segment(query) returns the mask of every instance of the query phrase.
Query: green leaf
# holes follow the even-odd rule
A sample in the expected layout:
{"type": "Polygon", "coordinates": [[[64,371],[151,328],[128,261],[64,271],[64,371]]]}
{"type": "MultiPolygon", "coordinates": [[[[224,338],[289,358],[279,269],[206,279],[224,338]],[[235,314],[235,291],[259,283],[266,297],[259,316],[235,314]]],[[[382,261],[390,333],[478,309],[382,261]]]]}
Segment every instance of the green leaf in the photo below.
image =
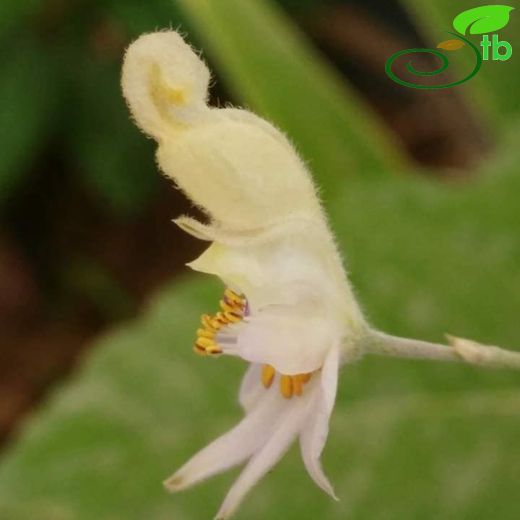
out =
{"type": "Polygon", "coordinates": [[[179,7],[177,3],[170,0],[155,0],[145,3],[134,0],[129,0],[122,2],[115,0],[109,0],[109,4],[106,11],[120,23],[123,24],[128,34],[131,38],[135,38],[144,33],[153,31],[163,27],[178,27],[182,19],[179,7]]]}
{"type": "Polygon", "coordinates": [[[31,163],[50,134],[51,114],[56,104],[56,77],[58,73],[47,55],[42,56],[36,46],[22,45],[16,51],[8,56],[4,52],[2,71],[0,78],[0,98],[3,106],[0,112],[0,149],[0,204],[4,203],[19,184],[31,163]]]}
{"type": "Polygon", "coordinates": [[[42,2],[35,0],[3,0],[0,3],[0,39],[8,38],[15,31],[19,33],[25,28],[28,19],[38,13],[42,8],[42,2]]]}
{"type": "Polygon", "coordinates": [[[319,178],[335,176],[342,179],[347,174],[369,175],[386,171],[390,167],[402,166],[404,160],[381,124],[362,102],[321,58],[301,33],[297,31],[280,9],[271,2],[260,0],[223,0],[217,3],[211,0],[180,0],[179,4],[202,42],[210,57],[216,64],[224,82],[235,94],[237,99],[277,124],[288,133],[313,167],[319,178]],[[343,153],[348,146],[349,154],[343,153]]]}
{"type": "Polygon", "coordinates": [[[474,8],[464,11],[456,16],[453,21],[453,27],[460,33],[464,35],[468,29],[470,34],[483,34],[497,31],[508,24],[510,13],[514,8],[506,5],[487,5],[474,8]]]}
{"type": "Polygon", "coordinates": [[[157,184],[157,177],[154,165],[152,142],[143,138],[129,117],[127,108],[121,96],[119,82],[119,69],[114,63],[105,63],[86,59],[78,73],[78,82],[75,91],[77,97],[73,103],[74,111],[69,139],[79,161],[80,171],[87,184],[94,189],[94,193],[100,196],[101,203],[114,212],[123,216],[137,214],[145,208],[155,191],[157,184]]]}

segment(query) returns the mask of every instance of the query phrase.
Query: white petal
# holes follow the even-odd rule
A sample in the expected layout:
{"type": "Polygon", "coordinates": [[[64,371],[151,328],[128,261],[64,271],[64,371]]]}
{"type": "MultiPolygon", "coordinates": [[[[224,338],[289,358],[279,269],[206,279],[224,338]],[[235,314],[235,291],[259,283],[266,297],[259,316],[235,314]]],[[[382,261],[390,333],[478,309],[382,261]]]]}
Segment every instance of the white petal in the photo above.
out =
{"type": "Polygon", "coordinates": [[[288,449],[302,427],[308,411],[311,392],[306,397],[305,392],[303,397],[286,400],[291,405],[287,412],[277,423],[270,437],[263,447],[256,452],[229,491],[220,508],[215,518],[217,520],[224,520],[231,517],[248,491],[275,465],[288,449]]]}
{"type": "Polygon", "coordinates": [[[239,402],[246,412],[250,411],[263,395],[265,393],[265,389],[261,383],[262,366],[260,364],[252,363],[248,368],[242,379],[239,394],[239,402]]]}
{"type": "MultiPolygon", "coordinates": [[[[257,226],[246,229],[232,229],[223,227],[215,222],[204,224],[186,215],[182,215],[172,221],[186,232],[191,235],[202,240],[218,242],[229,247],[234,248],[238,251],[242,248],[260,247],[277,240],[283,239],[289,236],[303,235],[308,240],[312,237],[313,242],[323,243],[323,235],[328,232],[323,221],[305,215],[293,213],[289,216],[277,217],[270,220],[261,222],[257,226]]],[[[204,270],[204,265],[200,264],[200,270],[204,270]]],[[[213,273],[212,266],[209,267],[213,273]]]]}
{"type": "Polygon", "coordinates": [[[130,46],[125,56],[122,79],[123,92],[137,124],[160,143],[157,158],[160,168],[199,206],[203,208],[217,221],[236,230],[254,228],[274,217],[285,218],[295,213],[304,214],[319,220],[323,218],[311,175],[293,147],[283,133],[266,121],[247,112],[235,109],[210,109],[207,105],[207,90],[210,77],[209,71],[198,55],[174,31],[162,31],[157,33],[144,35],[130,46]]]}
{"type": "Polygon", "coordinates": [[[323,366],[320,379],[321,385],[321,389],[323,393],[324,405],[329,416],[333,409],[336,397],[337,389],[338,376],[340,356],[340,346],[336,343],[330,350],[328,353],[323,366]]]}
{"type": "Polygon", "coordinates": [[[316,484],[334,499],[338,500],[332,487],[321,466],[320,457],[328,435],[330,415],[332,411],[336,394],[339,363],[339,349],[334,346],[329,353],[322,370],[320,384],[316,390],[307,423],[300,436],[300,444],[302,456],[306,469],[316,484]]]}
{"type": "Polygon", "coordinates": [[[197,220],[185,215],[182,215],[172,221],[184,231],[194,237],[201,240],[208,241],[214,241],[214,231],[212,226],[202,223],[197,220]]]}
{"type": "Polygon", "coordinates": [[[248,318],[243,322],[216,337],[217,341],[226,354],[239,356],[248,361],[255,363],[271,364],[279,373],[290,375],[313,372],[323,365],[327,352],[332,344],[336,341],[339,333],[335,322],[327,317],[320,317],[314,310],[312,306],[303,304],[290,306],[272,306],[248,318]]]}
{"type": "MultiPolygon", "coordinates": [[[[363,319],[344,275],[343,269],[325,224],[300,217],[279,221],[263,229],[251,229],[246,232],[234,231],[214,224],[204,227],[192,221],[182,219],[178,222],[187,231],[197,236],[215,240],[199,257],[188,264],[193,270],[219,276],[226,285],[238,286],[247,297],[251,307],[255,311],[270,305],[295,305],[303,302],[321,310],[326,315],[333,316],[353,333],[359,333],[364,327],[363,319]]],[[[307,309],[309,313],[314,314],[313,309],[307,309]]]]}
{"type": "Polygon", "coordinates": [[[190,124],[176,132],[164,136],[159,142],[157,157],[158,165],[165,174],[175,180],[177,186],[181,188],[196,205],[202,208],[217,222],[230,229],[243,230],[255,228],[276,217],[281,219],[295,213],[304,214],[312,218],[322,219],[321,211],[310,174],[294,149],[287,147],[286,140],[274,127],[268,132],[264,129],[268,123],[258,124],[253,120],[237,120],[213,110],[206,111],[196,124],[190,124]]]}
{"type": "Polygon", "coordinates": [[[277,419],[288,405],[275,391],[266,391],[261,403],[234,428],[218,438],[200,451],[175,473],[164,482],[165,487],[170,491],[179,491],[211,476],[217,474],[243,462],[253,454],[266,440],[269,436],[277,419]]]}

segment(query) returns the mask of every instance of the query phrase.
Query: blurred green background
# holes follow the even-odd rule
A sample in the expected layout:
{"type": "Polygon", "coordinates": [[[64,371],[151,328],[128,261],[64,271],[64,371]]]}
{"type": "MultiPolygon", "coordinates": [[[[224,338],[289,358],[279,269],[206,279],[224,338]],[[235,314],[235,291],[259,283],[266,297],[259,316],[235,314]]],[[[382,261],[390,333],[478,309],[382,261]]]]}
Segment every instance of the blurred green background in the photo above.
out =
{"type": "MultiPolygon", "coordinates": [[[[247,106],[285,129],[314,173],[359,298],[371,323],[389,333],[442,341],[444,332],[519,349],[520,273],[520,172],[520,63],[514,52],[520,25],[516,11],[499,35],[513,45],[513,57],[507,62],[486,62],[477,76],[461,87],[423,92],[398,86],[384,75],[384,63],[393,52],[410,47],[433,47],[446,38],[454,15],[477,4],[471,2],[354,0],[177,0],[125,1],[5,0],[0,6],[0,214],[0,519],[13,520],[211,519],[237,471],[230,472],[176,496],[166,495],[160,482],[193,453],[242,417],[235,396],[245,364],[231,359],[207,360],[193,356],[191,346],[199,315],[214,308],[222,289],[214,279],[190,273],[182,266],[205,247],[175,229],[170,220],[182,212],[197,213],[187,200],[155,171],[152,144],[131,123],[119,89],[119,75],[124,48],[140,34],[160,28],[179,28],[204,55],[214,73],[211,103],[247,106]]],[[[516,494],[520,477],[520,377],[513,372],[480,370],[472,367],[372,358],[344,368],[324,463],[342,501],[335,504],[310,483],[296,449],[250,494],[237,518],[260,519],[518,519],[520,512],[516,494]]],[[[453,67],[437,81],[462,77],[469,64],[463,49],[453,54],[453,67]]],[[[434,68],[434,62],[423,57],[417,68],[434,68]]]]}

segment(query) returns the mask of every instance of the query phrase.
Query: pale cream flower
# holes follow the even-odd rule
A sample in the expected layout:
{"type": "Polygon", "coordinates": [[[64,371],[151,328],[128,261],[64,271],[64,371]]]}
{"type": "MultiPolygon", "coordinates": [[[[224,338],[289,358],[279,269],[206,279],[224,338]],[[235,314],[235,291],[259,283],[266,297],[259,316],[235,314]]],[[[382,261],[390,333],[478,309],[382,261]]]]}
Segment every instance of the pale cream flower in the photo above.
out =
{"type": "Polygon", "coordinates": [[[175,31],[144,35],[131,45],[125,57],[122,82],[124,94],[137,124],[158,142],[157,160],[160,167],[209,217],[209,225],[183,216],[175,222],[188,233],[212,243],[202,255],[188,265],[195,270],[218,276],[226,287],[219,313],[203,316],[194,349],[202,355],[234,355],[251,363],[242,383],[239,398],[246,415],[238,425],[198,453],[164,483],[168,489],[177,491],[243,462],[248,463],[226,497],[216,518],[229,518],[251,487],[277,462],[295,439],[299,438],[304,465],[316,484],[332,496],[336,497],[319,461],[328,433],[328,423],[335,399],[339,365],[357,358],[364,352],[441,359],[463,359],[458,351],[430,343],[396,338],[369,329],[354,297],[307,168],[283,134],[267,122],[245,110],[211,108],[206,104],[209,78],[208,68],[175,31]]]}

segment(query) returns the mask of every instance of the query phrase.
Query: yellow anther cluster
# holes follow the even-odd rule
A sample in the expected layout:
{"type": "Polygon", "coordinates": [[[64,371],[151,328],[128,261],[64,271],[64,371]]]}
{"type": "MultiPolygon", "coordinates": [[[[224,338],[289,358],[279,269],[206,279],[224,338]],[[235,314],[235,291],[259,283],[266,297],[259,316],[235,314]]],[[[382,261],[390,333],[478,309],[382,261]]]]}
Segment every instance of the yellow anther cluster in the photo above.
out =
{"type": "Polygon", "coordinates": [[[246,301],[244,297],[237,294],[229,289],[226,289],[223,298],[219,303],[221,310],[214,315],[205,314],[201,316],[201,327],[197,331],[197,338],[194,347],[194,351],[201,355],[212,355],[221,354],[222,352],[215,340],[216,333],[225,326],[239,322],[243,319],[246,306],[246,301]]]}
{"type": "MultiPolygon", "coordinates": [[[[294,395],[301,396],[303,392],[303,386],[311,379],[312,375],[311,373],[291,375],[280,375],[280,393],[286,398],[290,398],[294,395]]],[[[273,382],[275,374],[275,369],[270,365],[264,365],[262,369],[261,380],[265,388],[269,388],[273,382]]]]}
{"type": "MultiPolygon", "coordinates": [[[[226,288],[223,298],[219,301],[220,311],[213,315],[205,314],[201,316],[201,326],[197,331],[197,338],[194,345],[194,351],[200,355],[217,355],[223,353],[215,338],[216,334],[224,327],[241,321],[244,317],[246,306],[246,299],[242,296],[226,288]]],[[[279,390],[283,397],[291,399],[293,395],[300,396],[303,394],[303,387],[312,377],[311,372],[306,374],[286,375],[281,374],[279,380],[279,390]]],[[[270,365],[262,365],[261,382],[266,389],[271,387],[276,374],[274,367],[270,365]]]]}

